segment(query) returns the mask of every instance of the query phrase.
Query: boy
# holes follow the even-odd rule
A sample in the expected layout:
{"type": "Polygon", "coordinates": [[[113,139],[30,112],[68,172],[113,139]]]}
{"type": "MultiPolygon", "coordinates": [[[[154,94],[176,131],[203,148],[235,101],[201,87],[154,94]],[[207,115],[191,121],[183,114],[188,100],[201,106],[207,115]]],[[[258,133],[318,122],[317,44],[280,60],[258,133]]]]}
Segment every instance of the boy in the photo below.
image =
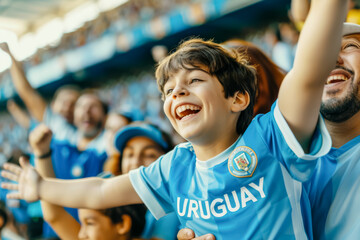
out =
{"type": "Polygon", "coordinates": [[[164,111],[178,133],[190,142],[180,145],[147,168],[141,168],[124,175],[106,180],[96,178],[66,181],[45,179],[41,178],[27,162],[22,161],[22,172],[6,164],[7,171],[2,175],[21,184],[3,184],[3,187],[20,191],[7,196],[11,198],[23,198],[29,201],[40,199],[56,204],[70,207],[99,209],[144,202],[156,218],[176,210],[182,225],[193,229],[200,235],[212,231],[217,239],[302,239],[311,238],[311,233],[308,198],[303,193],[302,181],[306,181],[312,174],[318,157],[327,153],[331,145],[330,138],[319,115],[320,101],[325,81],[335,63],[341,39],[342,21],[345,17],[347,0],[319,0],[314,1],[300,39],[293,70],[286,76],[280,90],[278,101],[270,113],[255,118],[250,125],[254,95],[254,74],[252,70],[220,46],[216,44],[199,40],[191,40],[182,44],[177,51],[161,62],[156,73],[159,86],[164,96],[164,111]]]}

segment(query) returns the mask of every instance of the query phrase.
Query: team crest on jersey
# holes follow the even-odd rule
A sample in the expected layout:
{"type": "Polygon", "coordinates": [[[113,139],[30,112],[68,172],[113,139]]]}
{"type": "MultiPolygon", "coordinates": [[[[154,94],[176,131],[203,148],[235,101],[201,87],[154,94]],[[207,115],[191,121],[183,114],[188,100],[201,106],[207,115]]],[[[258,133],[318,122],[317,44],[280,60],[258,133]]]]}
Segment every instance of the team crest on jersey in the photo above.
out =
{"type": "Polygon", "coordinates": [[[255,152],[250,148],[245,146],[240,146],[235,149],[230,155],[228,161],[228,167],[231,174],[236,177],[251,177],[253,174],[256,168],[257,164],[257,156],[255,152]]]}

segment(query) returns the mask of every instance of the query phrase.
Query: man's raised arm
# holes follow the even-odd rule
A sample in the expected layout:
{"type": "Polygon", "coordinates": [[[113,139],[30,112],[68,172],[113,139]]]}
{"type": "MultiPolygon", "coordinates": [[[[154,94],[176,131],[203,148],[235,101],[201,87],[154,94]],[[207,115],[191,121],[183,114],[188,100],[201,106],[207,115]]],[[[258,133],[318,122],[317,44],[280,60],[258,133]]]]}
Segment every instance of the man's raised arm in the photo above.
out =
{"type": "Polygon", "coordinates": [[[300,35],[293,68],[286,76],[280,88],[278,102],[280,110],[295,136],[305,151],[308,151],[310,141],[316,126],[319,116],[322,93],[328,76],[336,64],[336,60],[340,49],[342,34],[342,28],[347,12],[348,0],[312,0],[311,7],[303,29],[300,35]]]}
{"type": "Polygon", "coordinates": [[[43,117],[47,104],[43,97],[31,86],[26,76],[21,64],[15,59],[6,43],[1,43],[0,48],[7,53],[8,53],[12,60],[12,64],[10,68],[11,77],[16,90],[20,98],[22,99],[31,115],[37,120],[41,122],[43,119],[43,117]]]}

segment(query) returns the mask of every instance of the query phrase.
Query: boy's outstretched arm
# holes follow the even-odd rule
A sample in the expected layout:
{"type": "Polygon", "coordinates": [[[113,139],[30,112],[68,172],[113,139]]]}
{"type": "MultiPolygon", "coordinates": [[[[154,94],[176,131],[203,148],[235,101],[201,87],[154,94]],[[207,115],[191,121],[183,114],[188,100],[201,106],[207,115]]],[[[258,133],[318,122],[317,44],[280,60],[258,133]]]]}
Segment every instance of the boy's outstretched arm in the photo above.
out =
{"type": "Polygon", "coordinates": [[[3,188],[16,191],[7,195],[8,198],[24,199],[29,202],[40,200],[46,201],[50,203],[62,206],[76,208],[101,209],[110,208],[125,205],[143,203],[132,186],[128,174],[108,179],[96,178],[90,178],[75,180],[64,180],[45,178],[41,177],[37,171],[32,167],[28,161],[24,159],[20,159],[21,168],[13,164],[4,164],[4,169],[1,176],[13,181],[18,182],[18,184],[12,183],[2,183],[3,188]]]}
{"type": "Polygon", "coordinates": [[[43,97],[31,86],[20,63],[16,60],[9,49],[8,45],[5,43],[1,43],[0,48],[7,53],[11,57],[12,63],[10,70],[11,75],[13,83],[18,94],[25,104],[28,110],[31,114],[36,120],[41,122],[43,120],[43,116],[46,109],[47,104],[43,97]]]}
{"type": "Polygon", "coordinates": [[[310,140],[315,129],[318,120],[322,94],[327,78],[332,70],[335,66],[340,47],[342,35],[342,27],[347,11],[348,0],[312,0],[310,11],[299,39],[298,45],[293,68],[286,76],[280,88],[278,102],[280,110],[295,136],[305,151],[308,151],[310,140]]]}

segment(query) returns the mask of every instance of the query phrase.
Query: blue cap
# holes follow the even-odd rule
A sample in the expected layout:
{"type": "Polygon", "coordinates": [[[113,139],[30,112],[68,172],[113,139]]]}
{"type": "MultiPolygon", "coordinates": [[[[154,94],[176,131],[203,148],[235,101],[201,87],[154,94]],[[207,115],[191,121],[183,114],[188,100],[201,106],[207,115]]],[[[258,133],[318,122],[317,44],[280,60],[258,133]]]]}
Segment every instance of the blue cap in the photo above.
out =
{"type": "Polygon", "coordinates": [[[152,140],[158,144],[165,150],[169,147],[169,145],[165,140],[162,135],[161,131],[155,127],[149,124],[146,124],[142,123],[144,124],[134,125],[128,125],[120,129],[117,133],[115,137],[114,143],[117,150],[118,150],[121,154],[126,144],[131,138],[135,137],[139,137],[141,136],[146,137],[152,140]]]}
{"type": "Polygon", "coordinates": [[[115,111],[113,111],[129,119],[133,122],[134,121],[144,121],[144,115],[140,109],[132,107],[131,108],[125,107],[122,108],[115,111]]]}

